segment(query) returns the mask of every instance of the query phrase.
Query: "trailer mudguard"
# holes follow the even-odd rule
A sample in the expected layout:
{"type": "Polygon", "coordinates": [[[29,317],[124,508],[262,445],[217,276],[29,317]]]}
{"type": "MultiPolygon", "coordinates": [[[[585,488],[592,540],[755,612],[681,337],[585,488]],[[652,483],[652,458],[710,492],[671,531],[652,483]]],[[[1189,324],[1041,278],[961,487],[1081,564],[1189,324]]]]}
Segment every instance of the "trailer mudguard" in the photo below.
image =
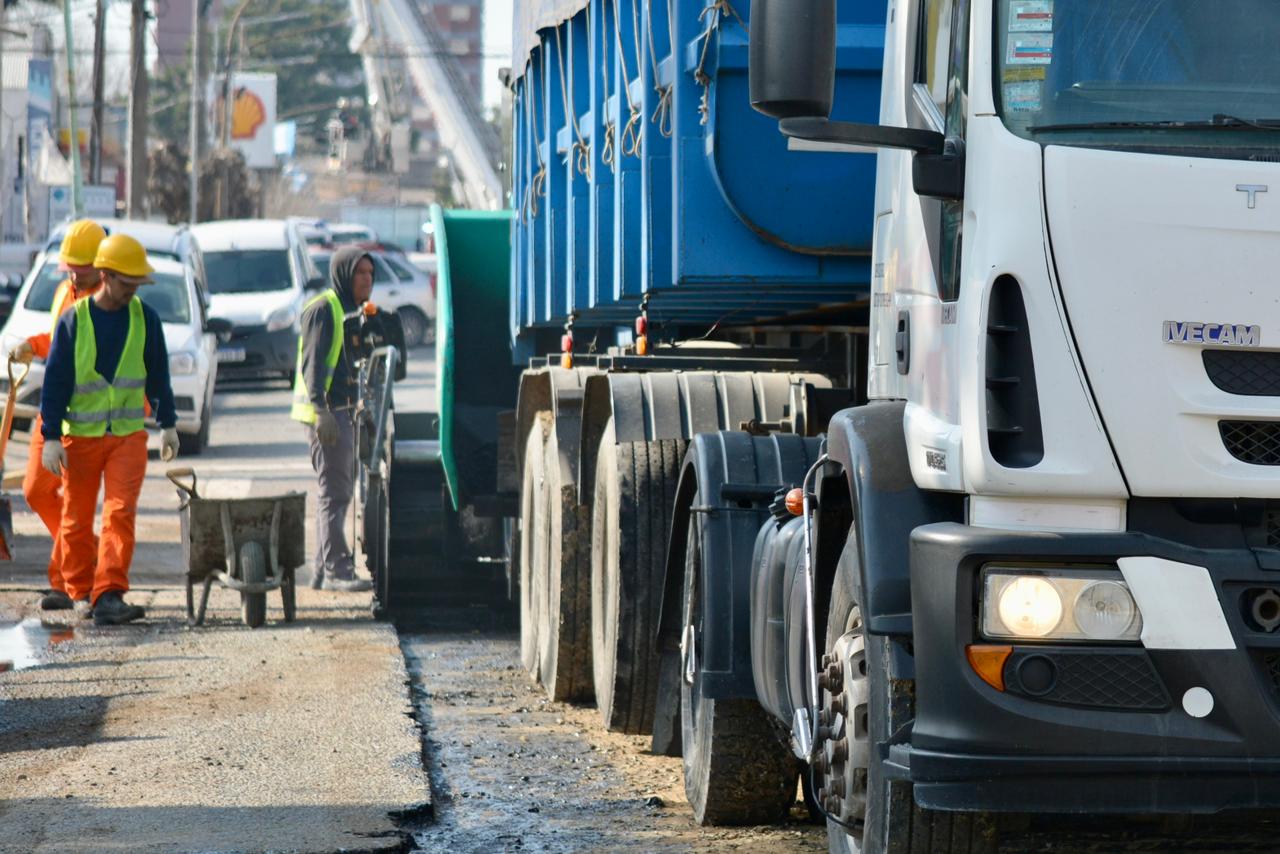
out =
{"type": "Polygon", "coordinates": [[[594,485],[596,452],[611,417],[617,442],[689,439],[699,433],[742,429],[744,422],[775,422],[791,416],[792,385],[805,382],[821,388],[830,388],[830,378],[816,374],[734,371],[699,371],[693,372],[655,371],[640,373],[597,373],[587,378],[583,403],[583,426],[579,472],[579,494],[590,495],[594,485]]]}
{"type": "Polygon", "coordinates": [[[682,629],[683,593],[686,548],[692,520],[693,535],[699,537],[703,574],[700,591],[703,626],[698,657],[705,694],[714,699],[757,698],[752,666],[751,590],[753,553],[762,526],[775,524],[767,508],[778,491],[798,486],[819,453],[820,440],[782,433],[763,437],[733,430],[694,435],[678,483],[664,578],[658,636],[659,649],[667,653],[678,649],[682,629]]]}
{"type": "Polygon", "coordinates": [[[834,583],[848,583],[849,557],[856,557],[861,570],[862,610],[869,631],[876,634],[908,635],[912,633],[909,545],[912,531],[922,525],[945,521],[963,522],[964,497],[958,494],[924,491],[917,487],[910,471],[904,428],[905,402],[875,402],[838,412],[829,423],[828,456],[844,469],[852,510],[852,523],[834,583]]]}

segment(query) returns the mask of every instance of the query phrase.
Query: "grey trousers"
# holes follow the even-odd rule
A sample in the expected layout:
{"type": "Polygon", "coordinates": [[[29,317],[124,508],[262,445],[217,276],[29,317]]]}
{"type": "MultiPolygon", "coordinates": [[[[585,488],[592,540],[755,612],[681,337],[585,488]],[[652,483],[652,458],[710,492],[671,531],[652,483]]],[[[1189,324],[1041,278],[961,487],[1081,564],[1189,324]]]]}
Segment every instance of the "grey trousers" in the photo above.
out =
{"type": "Polygon", "coordinates": [[[318,477],[319,489],[317,503],[315,572],[323,571],[326,578],[352,578],[354,574],[354,559],[347,542],[345,529],[348,511],[354,492],[355,433],[351,409],[334,412],[339,428],[339,437],[335,444],[327,446],[320,443],[313,425],[306,425],[313,468],[318,477]]]}

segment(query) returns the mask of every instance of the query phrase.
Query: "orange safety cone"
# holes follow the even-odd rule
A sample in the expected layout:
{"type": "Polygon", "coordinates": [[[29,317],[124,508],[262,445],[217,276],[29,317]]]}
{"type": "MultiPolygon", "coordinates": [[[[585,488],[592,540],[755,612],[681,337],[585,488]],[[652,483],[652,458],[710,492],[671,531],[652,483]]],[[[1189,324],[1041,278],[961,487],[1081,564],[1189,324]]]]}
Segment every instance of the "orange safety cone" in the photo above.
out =
{"type": "MultiPolygon", "coordinates": [[[[2,479],[4,467],[4,457],[12,427],[18,390],[28,375],[30,368],[29,364],[20,363],[10,358],[7,363],[8,387],[2,421],[0,421],[0,479],[2,479]],[[19,365],[19,371],[15,374],[15,364],[19,365]]],[[[0,492],[0,560],[12,560],[11,542],[13,538],[12,513],[11,500],[6,493],[0,492]]]]}

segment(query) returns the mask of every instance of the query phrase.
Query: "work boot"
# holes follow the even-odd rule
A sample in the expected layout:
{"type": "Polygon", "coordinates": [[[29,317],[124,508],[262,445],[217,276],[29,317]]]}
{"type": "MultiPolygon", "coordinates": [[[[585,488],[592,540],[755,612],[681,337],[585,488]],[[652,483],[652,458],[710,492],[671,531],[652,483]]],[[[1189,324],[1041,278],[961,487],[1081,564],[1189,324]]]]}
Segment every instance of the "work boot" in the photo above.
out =
{"type": "Polygon", "coordinates": [[[318,566],[313,569],[310,581],[310,587],[314,590],[320,590],[323,584],[325,575],[323,567],[318,566]]]}
{"type": "Polygon", "coordinates": [[[91,601],[87,598],[74,600],[74,610],[78,619],[88,619],[93,617],[93,609],[91,601]]]}
{"type": "Polygon", "coordinates": [[[99,626],[124,624],[145,617],[145,611],[142,607],[125,603],[121,591],[107,591],[100,595],[93,606],[94,624],[99,626]]]}
{"type": "Polygon", "coordinates": [[[66,592],[59,590],[50,590],[41,598],[40,603],[41,609],[46,611],[71,609],[73,605],[71,598],[66,592]]]}
{"type": "Polygon", "coordinates": [[[354,576],[346,577],[330,576],[325,578],[321,589],[328,591],[343,592],[364,592],[372,589],[372,581],[354,576]]]}

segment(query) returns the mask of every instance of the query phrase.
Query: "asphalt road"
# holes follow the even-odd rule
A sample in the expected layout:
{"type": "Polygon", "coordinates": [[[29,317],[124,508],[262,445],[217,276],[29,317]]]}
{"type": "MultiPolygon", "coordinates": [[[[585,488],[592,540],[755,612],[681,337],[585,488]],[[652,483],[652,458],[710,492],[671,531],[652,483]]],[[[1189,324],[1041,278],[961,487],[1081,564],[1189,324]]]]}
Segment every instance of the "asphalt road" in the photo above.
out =
{"type": "MultiPolygon", "coordinates": [[[[115,628],[41,622],[36,592],[44,583],[49,537],[18,495],[14,497],[15,560],[0,567],[0,672],[0,733],[0,851],[277,851],[400,850],[429,811],[430,789],[422,764],[420,731],[412,715],[404,660],[394,628],[369,618],[369,595],[300,591],[298,622],[284,625],[277,594],[270,594],[267,627],[249,631],[240,622],[238,594],[215,590],[207,627],[188,629],[184,617],[184,575],[175,490],[163,476],[164,465],[152,457],[141,501],[130,600],[149,608],[145,623],[115,628]]],[[[195,466],[205,497],[243,497],[307,491],[309,512],[314,485],[302,429],[287,418],[291,390],[284,384],[227,386],[217,394],[211,446],[203,455],[174,463],[195,466]]],[[[25,463],[25,445],[13,444],[6,461],[11,470],[25,463]]],[[[404,393],[429,392],[429,380],[417,371],[404,393]]]]}

